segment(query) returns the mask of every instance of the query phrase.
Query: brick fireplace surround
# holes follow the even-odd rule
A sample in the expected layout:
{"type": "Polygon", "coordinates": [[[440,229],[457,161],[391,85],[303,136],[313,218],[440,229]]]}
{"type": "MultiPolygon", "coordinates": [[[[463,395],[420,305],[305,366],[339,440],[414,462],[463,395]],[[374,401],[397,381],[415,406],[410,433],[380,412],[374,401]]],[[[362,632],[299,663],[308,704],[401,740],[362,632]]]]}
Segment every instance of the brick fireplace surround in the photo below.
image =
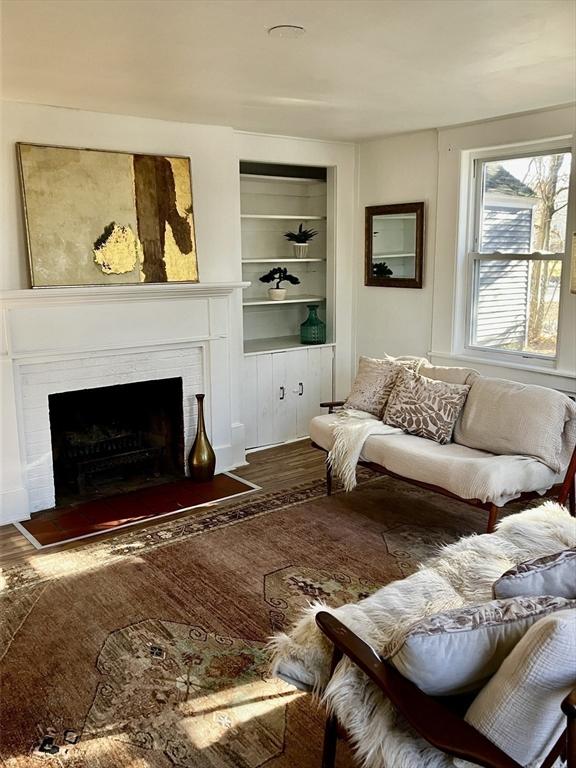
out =
{"type": "Polygon", "coordinates": [[[195,393],[206,392],[207,424],[217,458],[217,471],[232,469],[244,463],[244,427],[240,420],[239,377],[241,354],[241,294],[244,283],[224,284],[180,284],[51,289],[6,292],[1,295],[4,326],[2,357],[2,485],[0,489],[1,523],[27,519],[31,513],[54,506],[54,484],[48,401],[51,394],[140,381],[182,377],[185,453],[190,448],[195,429],[195,393]]]}

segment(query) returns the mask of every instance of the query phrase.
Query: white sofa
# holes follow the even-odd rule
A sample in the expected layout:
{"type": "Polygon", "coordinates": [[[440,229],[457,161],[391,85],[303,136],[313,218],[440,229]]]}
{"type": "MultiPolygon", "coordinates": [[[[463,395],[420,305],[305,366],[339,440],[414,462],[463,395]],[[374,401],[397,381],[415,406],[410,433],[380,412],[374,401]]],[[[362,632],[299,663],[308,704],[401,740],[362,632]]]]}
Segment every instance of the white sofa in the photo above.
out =
{"type": "MultiPolygon", "coordinates": [[[[425,363],[418,369],[421,375],[438,380],[471,385],[466,402],[454,429],[453,442],[445,445],[412,434],[370,436],[365,442],[360,462],[385,473],[405,479],[489,510],[490,514],[488,530],[493,530],[500,508],[510,501],[528,495],[541,495],[560,490],[568,474],[571,478],[571,488],[567,495],[573,513],[576,430],[576,403],[558,391],[542,387],[525,385],[507,380],[482,377],[473,369],[435,366],[425,363]]],[[[330,404],[330,414],[315,417],[310,424],[310,435],[314,445],[326,451],[333,446],[333,431],[337,418],[332,409],[340,403],[330,404]]],[[[331,477],[327,484],[330,492],[331,477]]]]}

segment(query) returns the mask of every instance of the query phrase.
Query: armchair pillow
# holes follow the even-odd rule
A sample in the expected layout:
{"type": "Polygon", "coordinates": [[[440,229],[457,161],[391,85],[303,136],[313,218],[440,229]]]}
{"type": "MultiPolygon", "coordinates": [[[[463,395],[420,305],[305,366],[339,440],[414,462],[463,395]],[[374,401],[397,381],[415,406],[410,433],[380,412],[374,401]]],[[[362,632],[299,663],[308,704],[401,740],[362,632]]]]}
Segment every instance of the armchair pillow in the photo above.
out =
{"type": "Polygon", "coordinates": [[[480,605],[459,608],[434,615],[420,621],[409,630],[400,648],[388,659],[403,676],[415,683],[421,690],[430,695],[453,695],[479,689],[497,670],[503,661],[530,626],[540,619],[555,612],[576,607],[576,601],[558,597],[540,596],[491,601],[480,605]]]}
{"type": "Polygon", "coordinates": [[[476,697],[466,713],[465,720],[522,766],[539,766],[562,732],[566,722],[561,710],[561,701],[576,684],[576,610],[560,611],[538,621],[530,628],[506,658],[497,672],[476,697]]]}
{"type": "Polygon", "coordinates": [[[397,379],[399,373],[404,367],[416,371],[423,361],[419,358],[398,360],[388,356],[384,359],[379,359],[362,356],[359,361],[358,371],[349,396],[343,407],[366,412],[381,418],[383,412],[397,379]]]}
{"type": "Polygon", "coordinates": [[[463,384],[472,384],[473,381],[480,376],[479,372],[474,369],[462,367],[450,366],[436,366],[425,361],[418,371],[419,374],[431,379],[443,381],[450,383],[463,384]]]}
{"type": "Polygon", "coordinates": [[[502,599],[526,595],[550,595],[572,599],[576,599],[576,548],[572,548],[544,557],[522,563],[504,573],[493,585],[493,595],[495,599],[502,599]]]}
{"type": "Polygon", "coordinates": [[[451,442],[454,427],[470,389],[469,385],[451,383],[427,378],[404,368],[398,375],[395,386],[389,397],[383,419],[387,425],[399,427],[410,434],[430,439],[442,444],[451,442]]]}

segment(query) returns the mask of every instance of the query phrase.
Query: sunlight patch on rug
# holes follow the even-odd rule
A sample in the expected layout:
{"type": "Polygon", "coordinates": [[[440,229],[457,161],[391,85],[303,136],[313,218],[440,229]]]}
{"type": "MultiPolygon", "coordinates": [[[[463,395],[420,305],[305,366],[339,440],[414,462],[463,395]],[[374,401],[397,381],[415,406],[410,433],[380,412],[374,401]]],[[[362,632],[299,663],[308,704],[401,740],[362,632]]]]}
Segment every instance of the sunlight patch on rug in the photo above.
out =
{"type": "Polygon", "coordinates": [[[108,736],[140,748],[163,753],[177,766],[236,768],[240,766],[257,766],[282,752],[285,732],[285,705],[299,697],[299,693],[281,681],[268,678],[268,661],[263,644],[207,632],[203,627],[150,619],[112,632],[104,644],[97,662],[102,677],[84,726],[83,741],[108,736]]]}

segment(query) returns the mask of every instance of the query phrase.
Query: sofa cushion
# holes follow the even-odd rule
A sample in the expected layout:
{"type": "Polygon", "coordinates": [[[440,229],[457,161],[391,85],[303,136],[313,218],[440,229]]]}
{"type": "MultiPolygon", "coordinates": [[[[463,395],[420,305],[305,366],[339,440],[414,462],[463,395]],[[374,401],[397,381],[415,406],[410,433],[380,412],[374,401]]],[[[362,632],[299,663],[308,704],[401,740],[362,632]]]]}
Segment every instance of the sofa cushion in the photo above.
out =
{"type": "Polygon", "coordinates": [[[409,433],[445,444],[451,441],[453,430],[470,388],[468,385],[456,384],[431,379],[404,368],[398,375],[395,386],[390,395],[383,417],[384,422],[389,425],[399,427],[409,433]]]}
{"type": "Polygon", "coordinates": [[[464,367],[440,366],[435,366],[425,361],[420,367],[418,371],[419,374],[428,378],[455,384],[471,384],[480,374],[474,369],[464,367]]]}
{"type": "Polygon", "coordinates": [[[493,596],[497,599],[507,598],[525,595],[552,595],[576,600],[576,548],[561,551],[555,554],[524,562],[509,570],[493,584],[493,596]]]}
{"type": "Polygon", "coordinates": [[[391,360],[377,359],[362,356],[359,361],[358,371],[345,405],[345,407],[369,413],[380,418],[392,391],[401,368],[401,364],[391,360]]]}
{"type": "Polygon", "coordinates": [[[560,736],[566,721],[561,709],[562,700],[576,684],[576,610],[560,611],[540,620],[530,628],[506,658],[497,672],[477,696],[466,713],[465,720],[521,765],[539,766],[560,736]]]}
{"type": "MultiPolygon", "coordinates": [[[[364,461],[373,462],[402,477],[438,486],[462,498],[503,505],[525,492],[543,492],[559,481],[559,477],[541,462],[525,456],[498,456],[453,443],[443,445],[417,436],[401,435],[373,436],[366,440],[361,456],[364,461]]],[[[315,417],[310,423],[310,436],[313,441],[328,451],[333,447],[332,431],[336,421],[334,414],[315,417]]]]}
{"type": "Polygon", "coordinates": [[[417,622],[409,631],[399,649],[388,659],[402,675],[416,684],[421,690],[430,695],[452,695],[478,689],[496,672],[505,658],[526,632],[536,621],[555,612],[572,608],[576,610],[576,602],[553,596],[541,596],[497,600],[479,605],[459,608],[436,614],[417,622]]]}
{"type": "Polygon", "coordinates": [[[558,473],[563,469],[563,441],[566,422],[576,418],[576,404],[563,394],[552,389],[500,379],[480,377],[473,381],[462,415],[455,429],[454,441],[463,445],[500,454],[511,454],[531,456],[539,460],[558,473]]]}

